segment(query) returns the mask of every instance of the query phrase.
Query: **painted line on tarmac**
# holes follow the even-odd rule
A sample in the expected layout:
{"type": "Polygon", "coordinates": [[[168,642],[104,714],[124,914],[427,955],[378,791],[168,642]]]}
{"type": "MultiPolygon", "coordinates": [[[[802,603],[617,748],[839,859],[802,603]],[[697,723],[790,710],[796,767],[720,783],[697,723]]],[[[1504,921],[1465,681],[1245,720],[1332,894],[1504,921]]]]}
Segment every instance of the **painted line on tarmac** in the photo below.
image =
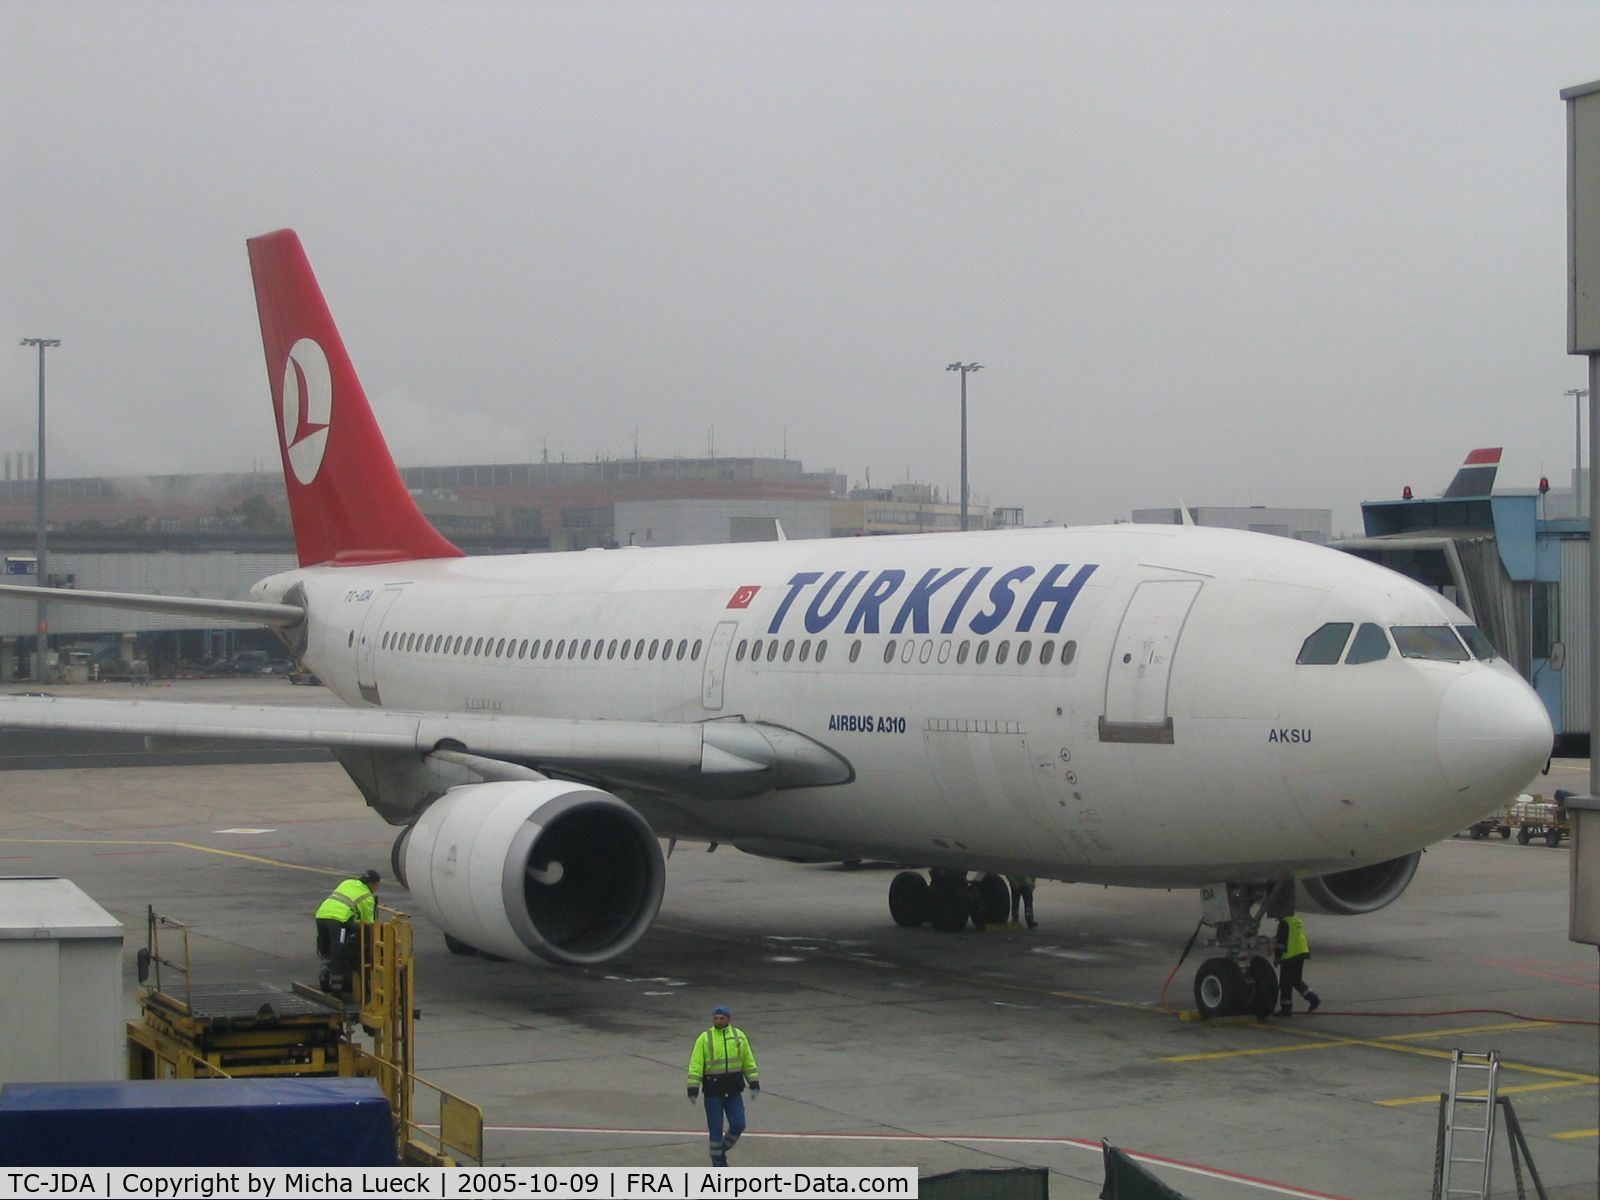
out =
{"type": "MultiPolygon", "coordinates": [[[[1594,1077],[1574,1077],[1568,1080],[1542,1083],[1497,1087],[1496,1094],[1500,1096],[1591,1086],[1596,1082],[1594,1077]]],[[[1397,1107],[1438,1103],[1441,1093],[1435,1092],[1427,1095],[1374,1101],[1380,1106],[1397,1107]]],[[[1458,1093],[1461,1097],[1487,1099],[1488,1091],[1480,1089],[1458,1093]]]]}
{"type": "MultiPolygon", "coordinates": [[[[1229,1058],[1330,1049],[1350,1045],[1382,1046],[1389,1049],[1406,1051],[1410,1048],[1393,1043],[1511,1030],[1552,1028],[1552,1022],[1513,1022],[1499,1024],[1390,1035],[1372,1039],[1348,1039],[1329,1034],[1322,1035],[1279,1028],[1279,1032],[1315,1039],[1288,1046],[1260,1047],[1182,1055],[1164,1056],[1157,1061],[1180,1063],[1223,1060],[1229,1058]]],[[[1443,1051],[1421,1051],[1429,1056],[1447,1057],[1443,1051]]]]}
{"type": "MultiPolygon", "coordinates": [[[[1357,1046],[1380,1049],[1448,1062],[1451,1056],[1447,1051],[1426,1047],[1398,1044],[1401,1039],[1421,1036],[1458,1035],[1468,1030],[1430,1031],[1424,1035],[1396,1035],[1395,1039],[1361,1039],[1289,1030],[1281,1026],[1258,1026],[1279,1033],[1309,1039],[1296,1045],[1214,1052],[1191,1055],[1163,1056],[1158,1061],[1176,1063],[1201,1062],[1256,1055],[1357,1046]]],[[[1600,1085],[1599,1076],[1502,1060],[1500,1069],[1547,1077],[1551,1082],[1499,1086],[1496,1093],[1504,1095],[1600,1085]]],[[[1424,1095],[1375,1100],[1375,1104],[1386,1108],[1438,1103],[1439,1092],[1424,1095]]],[[[1462,1094],[1483,1096],[1482,1091],[1462,1094]]],[[[1529,1027],[1546,1027],[1544,1022],[1529,1027]]]]}
{"type": "MultiPolygon", "coordinates": [[[[237,851],[180,841],[112,839],[61,839],[23,838],[0,835],[0,842],[17,845],[60,846],[124,846],[145,848],[140,850],[127,850],[120,853],[148,853],[157,849],[183,849],[206,854],[231,858],[279,868],[340,877],[346,873],[340,870],[303,865],[237,851]]],[[[96,856],[107,856],[107,852],[97,852],[96,856]]]]}
{"type": "Polygon", "coordinates": [[[1600,1138],[1600,1127],[1591,1129],[1581,1129],[1554,1133],[1549,1136],[1559,1140],[1577,1140],[1591,1138],[1600,1138]]]}
{"type": "MultiPolygon", "coordinates": [[[[894,1133],[874,1134],[853,1133],[755,1132],[746,1130],[740,1141],[767,1140],[820,1141],[825,1142],[956,1143],[979,1145],[1034,1145],[1086,1151],[1098,1156],[1104,1155],[1100,1141],[1071,1137],[894,1133]]],[[[1120,1147],[1121,1151],[1135,1160],[1209,1178],[1227,1181],[1299,1200],[1350,1200],[1349,1197],[1264,1179],[1228,1170],[1120,1147]]],[[[705,1129],[628,1128],[546,1125],[485,1125],[485,1132],[616,1135],[657,1137],[666,1136],[705,1139],[705,1129]]]]}
{"type": "Polygon", "coordinates": [[[1531,964],[1492,959],[1478,959],[1479,964],[1545,979],[1600,991],[1600,981],[1593,981],[1587,978],[1578,978],[1555,972],[1537,969],[1531,964]]]}

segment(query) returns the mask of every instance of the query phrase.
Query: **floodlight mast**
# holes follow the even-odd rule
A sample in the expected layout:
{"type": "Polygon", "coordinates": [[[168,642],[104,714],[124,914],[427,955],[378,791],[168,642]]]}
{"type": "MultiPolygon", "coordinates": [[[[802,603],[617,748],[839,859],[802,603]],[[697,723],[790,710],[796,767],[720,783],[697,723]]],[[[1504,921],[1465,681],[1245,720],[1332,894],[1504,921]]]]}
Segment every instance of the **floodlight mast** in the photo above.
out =
{"type": "MultiPolygon", "coordinates": [[[[1582,401],[1590,394],[1588,389],[1573,388],[1566,391],[1564,395],[1572,397],[1575,403],[1575,470],[1573,482],[1575,517],[1581,519],[1584,514],[1584,489],[1582,485],[1582,401]]],[[[1591,471],[1594,465],[1591,461],[1591,471]]]]}
{"type": "Polygon", "coordinates": [[[32,676],[36,683],[43,679],[47,649],[48,627],[48,606],[42,591],[47,585],[47,545],[45,515],[46,459],[45,351],[62,345],[60,339],[24,337],[20,344],[24,347],[35,346],[38,350],[38,419],[37,423],[36,540],[35,582],[41,593],[37,606],[37,648],[32,676]]]}
{"type": "Polygon", "coordinates": [[[965,533],[969,527],[967,428],[967,374],[984,368],[976,362],[966,363],[958,361],[948,365],[946,371],[959,371],[961,376],[960,425],[960,530],[965,533]]]}

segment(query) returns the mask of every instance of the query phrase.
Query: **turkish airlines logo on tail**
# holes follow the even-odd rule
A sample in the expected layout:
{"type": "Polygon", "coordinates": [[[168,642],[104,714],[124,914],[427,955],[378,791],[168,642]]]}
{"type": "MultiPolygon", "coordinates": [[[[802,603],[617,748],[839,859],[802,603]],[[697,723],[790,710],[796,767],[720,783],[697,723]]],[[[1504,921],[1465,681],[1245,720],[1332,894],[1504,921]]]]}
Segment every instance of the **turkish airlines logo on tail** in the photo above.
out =
{"type": "Polygon", "coordinates": [[[294,477],[303,485],[310,485],[317,477],[325,452],[331,418],[332,396],[331,375],[326,355],[318,343],[309,338],[302,338],[290,349],[283,376],[280,407],[283,443],[294,477]]]}
{"type": "Polygon", "coordinates": [[[759,585],[746,585],[738,588],[727,605],[726,609],[747,609],[760,589],[759,585]]]}

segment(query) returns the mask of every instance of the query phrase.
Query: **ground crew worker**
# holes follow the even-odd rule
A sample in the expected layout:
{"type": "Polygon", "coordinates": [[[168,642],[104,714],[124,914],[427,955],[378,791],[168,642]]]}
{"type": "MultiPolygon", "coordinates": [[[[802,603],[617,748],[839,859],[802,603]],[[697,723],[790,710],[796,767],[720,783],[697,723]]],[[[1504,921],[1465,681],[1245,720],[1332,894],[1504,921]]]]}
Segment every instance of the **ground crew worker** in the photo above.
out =
{"type": "Polygon", "coordinates": [[[744,1131],[746,1123],[742,1094],[747,1081],[753,1097],[760,1092],[757,1063],[748,1038],[742,1030],[731,1026],[731,1012],[727,1006],[719,1005],[712,1012],[712,1027],[699,1034],[694,1044],[687,1070],[687,1096],[692,1104],[703,1090],[709,1138],[710,1159],[712,1167],[727,1167],[727,1155],[744,1131]]]}
{"type": "Polygon", "coordinates": [[[1028,875],[1013,875],[1007,877],[1011,888],[1011,908],[1010,923],[1018,923],[1019,905],[1025,913],[1028,928],[1035,928],[1037,924],[1034,914],[1034,901],[1035,877],[1028,875]]]}
{"type": "Polygon", "coordinates": [[[1290,1015],[1292,1011],[1292,993],[1298,991],[1306,1000],[1308,1013],[1314,1012],[1321,1003],[1317,993],[1309,990],[1303,979],[1304,966],[1309,956],[1309,947],[1302,919],[1291,914],[1279,920],[1275,938],[1279,966],[1280,1016],[1290,1015]]]}
{"type": "Polygon", "coordinates": [[[355,965],[358,926],[374,922],[376,911],[375,891],[381,878],[377,871],[369,868],[358,877],[343,880],[316,909],[317,952],[323,963],[319,981],[324,991],[346,991],[346,971],[355,965]],[[339,986],[334,986],[336,974],[339,986]]]}

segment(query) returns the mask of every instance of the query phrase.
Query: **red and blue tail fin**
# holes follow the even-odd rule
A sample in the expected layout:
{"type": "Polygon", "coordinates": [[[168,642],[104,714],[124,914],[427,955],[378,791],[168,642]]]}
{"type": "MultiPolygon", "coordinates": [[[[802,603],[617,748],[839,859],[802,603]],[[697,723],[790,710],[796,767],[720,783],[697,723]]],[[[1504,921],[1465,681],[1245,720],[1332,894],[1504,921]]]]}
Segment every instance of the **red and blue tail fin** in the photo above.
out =
{"type": "Polygon", "coordinates": [[[300,565],[369,563],[459,556],[463,553],[438,533],[421,512],[400,477],[299,240],[293,230],[282,230],[247,240],[267,368],[277,419],[281,456],[300,565]]]}
{"type": "Polygon", "coordinates": [[[1484,497],[1491,495],[1502,453],[1502,447],[1473,449],[1443,494],[1443,498],[1484,497]]]}

